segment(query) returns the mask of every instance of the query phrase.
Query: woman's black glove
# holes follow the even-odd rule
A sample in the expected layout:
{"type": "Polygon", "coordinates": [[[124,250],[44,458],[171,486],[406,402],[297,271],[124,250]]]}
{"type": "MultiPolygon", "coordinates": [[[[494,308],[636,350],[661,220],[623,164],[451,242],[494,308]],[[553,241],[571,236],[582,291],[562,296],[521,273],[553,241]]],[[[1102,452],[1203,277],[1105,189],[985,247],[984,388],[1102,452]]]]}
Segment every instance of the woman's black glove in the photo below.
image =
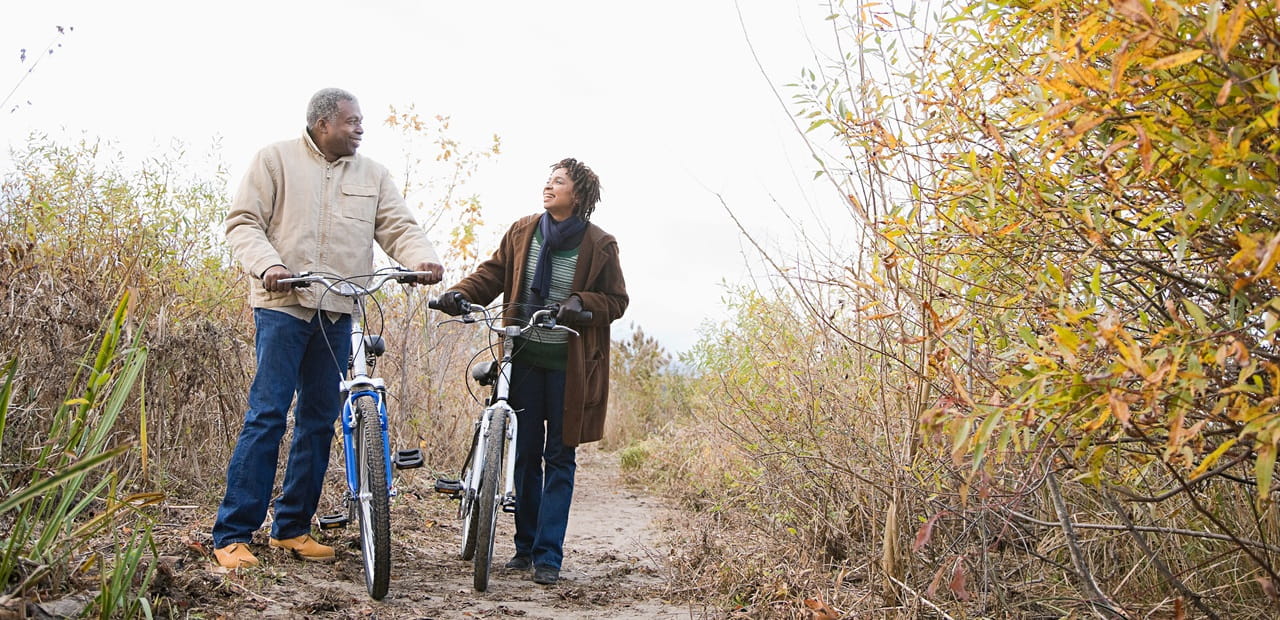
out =
{"type": "Polygon", "coordinates": [[[560,304],[556,315],[556,320],[557,324],[566,325],[572,325],[578,321],[583,310],[581,299],[575,295],[571,295],[560,304]]]}
{"type": "Polygon", "coordinates": [[[451,316],[459,316],[465,313],[462,308],[463,296],[459,291],[446,291],[436,300],[429,306],[435,309],[445,313],[451,316]]]}

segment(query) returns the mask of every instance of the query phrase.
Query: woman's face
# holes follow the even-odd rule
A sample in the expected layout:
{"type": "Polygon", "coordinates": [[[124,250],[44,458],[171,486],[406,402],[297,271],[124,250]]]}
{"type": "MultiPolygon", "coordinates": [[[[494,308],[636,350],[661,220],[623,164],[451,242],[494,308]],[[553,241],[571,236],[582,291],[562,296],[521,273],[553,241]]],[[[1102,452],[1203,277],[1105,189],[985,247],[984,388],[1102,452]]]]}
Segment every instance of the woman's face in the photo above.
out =
{"type": "Polygon", "coordinates": [[[551,213],[552,217],[558,221],[564,220],[573,214],[575,199],[573,190],[574,186],[566,168],[558,168],[553,171],[544,187],[543,196],[544,209],[551,213]]]}

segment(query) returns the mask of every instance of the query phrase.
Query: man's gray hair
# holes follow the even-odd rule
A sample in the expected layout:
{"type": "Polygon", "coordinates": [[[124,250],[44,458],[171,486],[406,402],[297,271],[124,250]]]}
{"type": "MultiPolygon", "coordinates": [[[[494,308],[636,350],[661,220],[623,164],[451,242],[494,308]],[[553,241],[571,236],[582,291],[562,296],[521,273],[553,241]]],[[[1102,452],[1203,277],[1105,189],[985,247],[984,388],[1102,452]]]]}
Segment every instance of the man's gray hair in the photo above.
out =
{"type": "Polygon", "coordinates": [[[345,90],[337,88],[325,88],[315,93],[310,100],[307,109],[306,119],[308,128],[313,128],[319,120],[324,119],[334,121],[338,112],[340,102],[345,101],[357,102],[355,96],[345,90]]]}

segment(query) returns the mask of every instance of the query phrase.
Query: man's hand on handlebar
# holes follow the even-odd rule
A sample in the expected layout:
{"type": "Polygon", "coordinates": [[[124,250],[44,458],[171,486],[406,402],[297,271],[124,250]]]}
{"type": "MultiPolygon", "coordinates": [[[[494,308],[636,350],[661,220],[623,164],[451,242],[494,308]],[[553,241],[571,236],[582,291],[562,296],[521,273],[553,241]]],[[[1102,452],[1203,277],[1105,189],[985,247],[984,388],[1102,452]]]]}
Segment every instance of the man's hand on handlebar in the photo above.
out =
{"type": "Polygon", "coordinates": [[[294,276],[287,268],[282,265],[273,265],[264,272],[262,276],[262,281],[264,289],[268,291],[280,293],[289,291],[292,285],[288,283],[280,283],[279,280],[294,277],[294,276]]]}
{"type": "Polygon", "coordinates": [[[423,262],[418,264],[415,271],[428,272],[428,275],[419,275],[416,283],[431,285],[441,282],[443,278],[443,266],[437,263],[429,262],[423,262]]]}

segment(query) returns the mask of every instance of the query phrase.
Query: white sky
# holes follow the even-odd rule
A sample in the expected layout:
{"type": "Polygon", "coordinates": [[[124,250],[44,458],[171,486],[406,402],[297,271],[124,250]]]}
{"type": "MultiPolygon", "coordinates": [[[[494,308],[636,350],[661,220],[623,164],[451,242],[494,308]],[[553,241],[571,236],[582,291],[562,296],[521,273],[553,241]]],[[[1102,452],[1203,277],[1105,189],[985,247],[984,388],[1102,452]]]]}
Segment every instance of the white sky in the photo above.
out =
{"type": "MultiPolygon", "coordinates": [[[[484,165],[469,189],[480,195],[491,236],[486,255],[511,220],[541,210],[541,189],[550,163],[569,155],[587,162],[602,177],[603,199],[592,220],[618,238],[632,306],[614,328],[615,337],[624,336],[634,322],[674,353],[689,349],[704,321],[725,319],[723,282],[743,282],[756,259],[714,195],[719,193],[755,234],[785,248],[795,236],[782,210],[812,222],[814,213],[835,238],[851,223],[829,185],[809,182],[815,165],[751,57],[733,0],[498,2],[375,0],[363,2],[124,2],[41,0],[9,6],[0,25],[0,98],[9,92],[54,37],[56,25],[74,27],[53,55],[43,58],[0,114],[0,140],[18,147],[33,128],[60,137],[87,135],[115,140],[131,161],[163,154],[177,138],[192,152],[207,152],[217,139],[233,192],[244,166],[258,147],[301,134],[306,101],[319,87],[338,86],[356,94],[366,117],[363,153],[396,170],[404,165],[396,134],[381,123],[390,105],[405,109],[411,102],[423,116],[451,115],[453,136],[478,149],[495,133],[502,138],[503,154],[484,165]]],[[[826,2],[815,0],[741,0],[742,19],[772,82],[781,86],[815,63],[808,38],[829,44],[826,2]]],[[[452,270],[448,282],[466,275],[452,270]]]]}

